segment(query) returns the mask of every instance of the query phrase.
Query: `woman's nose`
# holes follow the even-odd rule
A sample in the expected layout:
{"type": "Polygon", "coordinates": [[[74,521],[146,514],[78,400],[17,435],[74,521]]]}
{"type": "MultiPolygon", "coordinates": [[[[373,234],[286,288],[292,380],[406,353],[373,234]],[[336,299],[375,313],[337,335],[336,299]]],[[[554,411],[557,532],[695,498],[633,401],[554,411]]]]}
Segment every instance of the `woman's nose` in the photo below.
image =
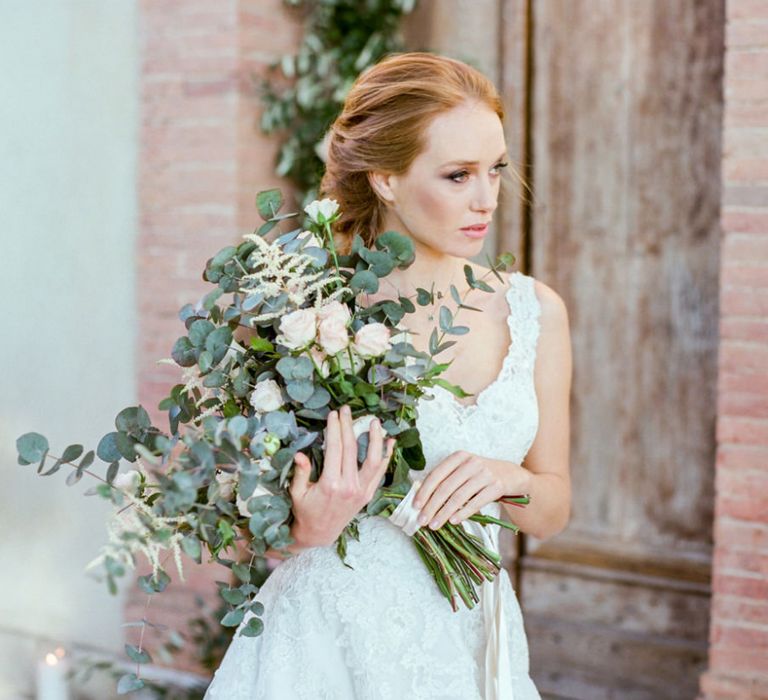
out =
{"type": "Polygon", "coordinates": [[[498,193],[494,184],[489,178],[478,177],[473,200],[473,209],[481,211],[487,211],[492,212],[497,207],[498,193]]]}

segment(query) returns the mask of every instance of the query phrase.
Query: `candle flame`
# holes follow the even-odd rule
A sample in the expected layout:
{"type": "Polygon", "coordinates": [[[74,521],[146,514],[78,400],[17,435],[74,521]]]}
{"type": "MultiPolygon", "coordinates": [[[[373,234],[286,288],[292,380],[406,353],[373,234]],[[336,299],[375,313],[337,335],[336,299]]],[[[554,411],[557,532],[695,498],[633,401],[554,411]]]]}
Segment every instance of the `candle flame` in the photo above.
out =
{"type": "Polygon", "coordinates": [[[45,657],[45,660],[48,666],[54,666],[58,664],[59,660],[55,653],[47,653],[45,657]]]}

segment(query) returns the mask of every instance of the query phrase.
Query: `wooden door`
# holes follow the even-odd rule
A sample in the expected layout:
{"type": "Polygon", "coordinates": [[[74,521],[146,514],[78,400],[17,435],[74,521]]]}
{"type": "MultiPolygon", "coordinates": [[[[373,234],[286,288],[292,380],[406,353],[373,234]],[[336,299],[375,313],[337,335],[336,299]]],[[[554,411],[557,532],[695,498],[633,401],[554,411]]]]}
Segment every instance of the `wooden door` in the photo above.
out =
{"type": "Polygon", "coordinates": [[[544,696],[554,698],[647,700],[694,698],[707,651],[712,538],[718,320],[719,207],[724,13],[722,0],[503,0],[501,36],[505,99],[515,119],[525,113],[525,120],[508,126],[520,148],[533,192],[529,206],[505,208],[501,247],[513,242],[525,260],[524,270],[558,290],[569,307],[574,357],[572,428],[573,519],[565,532],[546,542],[525,538],[518,562],[518,586],[531,648],[532,673],[544,696]]]}

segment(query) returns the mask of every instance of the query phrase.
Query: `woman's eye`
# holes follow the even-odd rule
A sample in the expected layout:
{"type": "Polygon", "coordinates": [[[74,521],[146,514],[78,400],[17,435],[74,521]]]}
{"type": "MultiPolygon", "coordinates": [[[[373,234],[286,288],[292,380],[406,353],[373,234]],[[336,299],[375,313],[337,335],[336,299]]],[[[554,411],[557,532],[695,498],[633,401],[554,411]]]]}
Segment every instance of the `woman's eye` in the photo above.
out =
{"type": "Polygon", "coordinates": [[[500,170],[507,167],[508,166],[508,162],[503,162],[495,165],[493,169],[500,173],[500,170]]]}
{"type": "Polygon", "coordinates": [[[465,180],[457,178],[466,178],[468,174],[466,171],[458,171],[460,172],[453,173],[448,176],[449,179],[455,182],[462,182],[465,180]]]}

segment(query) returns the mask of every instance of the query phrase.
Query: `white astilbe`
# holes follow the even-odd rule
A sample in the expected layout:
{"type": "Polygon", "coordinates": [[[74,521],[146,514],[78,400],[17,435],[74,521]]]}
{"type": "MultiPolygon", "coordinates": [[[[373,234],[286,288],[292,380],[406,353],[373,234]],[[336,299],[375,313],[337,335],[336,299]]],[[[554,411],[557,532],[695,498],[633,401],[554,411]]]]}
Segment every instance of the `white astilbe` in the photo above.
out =
{"type": "MultiPolygon", "coordinates": [[[[181,391],[191,397],[196,388],[200,393],[200,398],[194,402],[197,409],[206,401],[219,395],[216,389],[204,386],[203,379],[200,374],[196,365],[188,367],[182,367],[181,381],[184,385],[181,391]]],[[[193,418],[192,424],[198,424],[207,416],[216,414],[218,405],[214,404],[193,418]]],[[[168,358],[164,358],[156,362],[159,364],[172,364],[178,366],[174,359],[168,358]]]]}
{"type": "MultiPolygon", "coordinates": [[[[321,304],[322,290],[331,283],[344,281],[337,275],[325,276],[325,270],[314,271],[307,268],[317,262],[311,256],[300,252],[293,253],[284,251],[280,246],[269,242],[257,234],[247,234],[243,237],[255,243],[258,247],[249,256],[249,264],[258,268],[255,272],[243,276],[243,280],[250,281],[249,289],[243,289],[245,294],[258,293],[267,298],[287,294],[290,304],[298,309],[311,299],[315,298],[315,305],[321,304]]],[[[270,320],[284,315],[285,309],[251,316],[248,322],[252,325],[260,321],[270,320]]],[[[337,298],[349,289],[341,286],[329,294],[325,301],[337,298]]]]}
{"type": "Polygon", "coordinates": [[[174,530],[177,525],[186,521],[186,516],[167,517],[156,515],[144,501],[126,494],[130,504],[115,512],[107,525],[108,537],[108,544],[103,546],[100,555],[87,565],[85,569],[92,569],[102,564],[108,556],[129,568],[135,568],[135,554],[142,553],[152,565],[153,577],[156,577],[161,567],[160,559],[162,552],[171,549],[180,578],[184,582],[180,543],[184,536],[179,532],[174,532],[166,542],[160,542],[154,539],[152,531],[168,528],[174,530]],[[139,516],[144,515],[149,524],[139,516]]]}

